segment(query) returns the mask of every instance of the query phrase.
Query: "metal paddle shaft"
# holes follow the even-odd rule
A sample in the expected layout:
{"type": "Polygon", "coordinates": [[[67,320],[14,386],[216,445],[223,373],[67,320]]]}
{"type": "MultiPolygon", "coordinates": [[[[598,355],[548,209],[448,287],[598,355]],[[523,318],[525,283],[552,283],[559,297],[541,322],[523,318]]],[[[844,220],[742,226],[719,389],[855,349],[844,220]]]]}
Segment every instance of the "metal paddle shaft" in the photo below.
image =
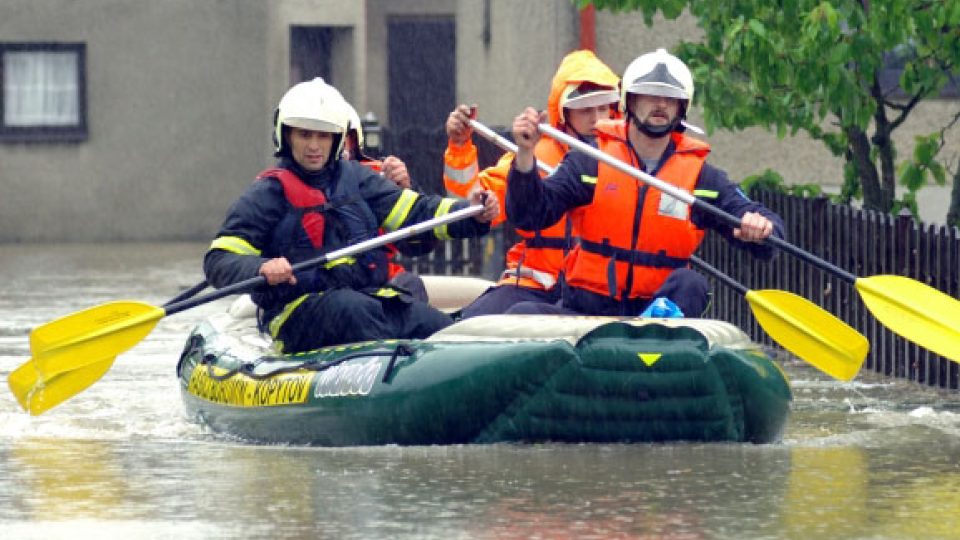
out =
{"type": "MultiPolygon", "coordinates": [[[[738,229],[741,225],[741,219],[734,216],[713,205],[700,200],[690,193],[638,169],[613,157],[586,143],[552,127],[542,122],[539,126],[540,131],[559,141],[588,155],[669,195],[691,206],[710,213],[726,222],[730,226],[738,229]]],[[[843,279],[852,284],[856,281],[856,276],[793,245],[780,238],[771,235],[765,239],[765,242],[814,264],[822,265],[843,279]]]]}
{"type": "MultiPolygon", "coordinates": [[[[469,122],[472,127],[485,138],[505,151],[517,153],[517,145],[497,133],[485,125],[474,119],[470,119],[469,122]]],[[[535,159],[535,165],[548,176],[553,173],[555,169],[535,159]]]]}
{"type": "MultiPolygon", "coordinates": [[[[842,321],[809,301],[785,291],[751,291],[741,284],[696,256],[692,256],[690,261],[746,298],[758,322],[771,337],[787,350],[829,375],[842,380],[850,380],[858,373],[869,351],[869,343],[864,336],[842,321]]],[[[470,120],[471,125],[483,136],[506,151],[516,152],[517,146],[476,120],[470,120]]],[[[537,160],[535,165],[547,175],[552,174],[553,168],[537,160]]]]}
{"type": "MultiPolygon", "coordinates": [[[[458,221],[482,213],[484,207],[480,205],[475,205],[435,218],[408,226],[328,253],[320,257],[292,265],[294,272],[310,269],[333,260],[354,255],[426,232],[434,228],[458,221]]],[[[222,288],[205,295],[169,304],[164,308],[166,315],[171,315],[214,300],[235,294],[249,291],[268,283],[266,277],[258,276],[222,288]]]]}
{"type": "MultiPolygon", "coordinates": [[[[149,334],[161,318],[229,295],[248,291],[267,283],[266,278],[259,276],[232,285],[203,296],[169,304],[163,308],[136,301],[116,301],[89,308],[57,319],[34,329],[30,335],[30,347],[33,358],[16,369],[8,377],[8,384],[21,406],[32,414],[40,414],[84,390],[99,379],[112,365],[117,355],[131,348],[149,334]]],[[[483,205],[475,205],[352,245],[294,265],[295,271],[311,268],[331,260],[352,255],[428,231],[435,228],[482,213],[483,205]]]]}
{"type": "MultiPolygon", "coordinates": [[[[878,321],[897,334],[923,347],[952,361],[960,363],[960,301],[934,288],[905,276],[885,275],[860,278],[778,237],[769,236],[764,241],[810,264],[817,266],[854,285],[867,307],[878,321]]],[[[538,127],[541,132],[658,189],[683,202],[714,215],[736,228],[741,227],[741,220],[708,203],[698,199],[691,194],[629,165],[542,122],[538,127]]]]}

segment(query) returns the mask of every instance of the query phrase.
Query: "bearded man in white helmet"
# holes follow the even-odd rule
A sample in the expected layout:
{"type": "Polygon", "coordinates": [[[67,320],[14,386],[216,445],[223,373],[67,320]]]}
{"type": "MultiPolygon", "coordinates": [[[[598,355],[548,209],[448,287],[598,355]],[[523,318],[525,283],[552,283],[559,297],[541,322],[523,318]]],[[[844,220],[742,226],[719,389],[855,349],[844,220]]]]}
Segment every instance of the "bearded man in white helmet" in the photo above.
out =
{"type": "Polygon", "coordinates": [[[741,226],[735,229],[708,212],[693,208],[583,153],[571,151],[552,176],[542,181],[534,168],[533,149],[539,138],[537,110],[529,108],[515,118],[512,130],[518,149],[507,183],[506,210],[517,227],[532,230],[550,226],[570,210],[581,208],[580,241],[564,262],[568,289],[559,305],[520,303],[507,313],[569,313],[632,316],[650,313],[650,307],[666,305],[675,316],[701,317],[709,302],[709,286],[706,279],[688,266],[707,229],[713,229],[735,245],[762,259],[772,259],[776,250],[761,242],[771,234],[783,237],[783,222],[774,212],[748,199],[723,171],[705,162],[710,146],[686,134],[684,119],[694,94],[693,78],[685,63],[662,48],[637,58],[626,68],[621,83],[619,106],[625,118],[596,124],[596,145],[600,150],[677,187],[741,219],[741,226]]]}
{"type": "Polygon", "coordinates": [[[335,260],[317,268],[295,273],[291,265],[376,237],[380,229],[392,231],[475,204],[484,204],[485,210],[477,217],[454,222],[429,232],[440,240],[484,235],[499,211],[496,197],[485,197],[480,191],[467,202],[420,194],[400,187],[357,162],[341,159],[349,119],[348,106],[338,91],[320,78],[293,86],[281,99],[275,114],[274,141],[278,164],[262,173],[233,205],[203,261],[208,283],[221,287],[262,274],[270,285],[255,291],[252,296],[259,309],[260,328],[271,333],[280,352],[294,353],[340,343],[397,338],[424,338],[453,322],[449,316],[389,285],[387,248],[377,248],[352,257],[335,260]]]}

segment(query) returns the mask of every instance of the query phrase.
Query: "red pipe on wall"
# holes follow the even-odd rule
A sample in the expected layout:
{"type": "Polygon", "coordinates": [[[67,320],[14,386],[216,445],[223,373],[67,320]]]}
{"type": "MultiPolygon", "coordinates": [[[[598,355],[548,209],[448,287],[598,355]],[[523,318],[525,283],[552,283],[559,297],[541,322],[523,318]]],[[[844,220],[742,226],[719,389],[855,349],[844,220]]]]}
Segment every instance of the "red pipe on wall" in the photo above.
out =
{"type": "Polygon", "coordinates": [[[596,42],[595,23],[595,6],[589,5],[580,10],[579,16],[580,28],[580,49],[585,49],[595,51],[596,42]]]}

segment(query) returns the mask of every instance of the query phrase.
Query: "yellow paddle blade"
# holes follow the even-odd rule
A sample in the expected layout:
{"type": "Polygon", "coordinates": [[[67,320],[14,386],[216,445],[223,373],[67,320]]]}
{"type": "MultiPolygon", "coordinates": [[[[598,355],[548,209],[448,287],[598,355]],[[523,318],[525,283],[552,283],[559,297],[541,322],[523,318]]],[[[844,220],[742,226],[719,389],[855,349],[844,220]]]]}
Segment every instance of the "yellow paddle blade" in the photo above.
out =
{"type": "Polygon", "coordinates": [[[56,376],[118,355],[140,342],[166,313],[163,309],[140,302],[130,301],[116,301],[89,308],[60,318],[36,328],[30,333],[30,348],[40,381],[46,382],[56,376]]]}
{"type": "Polygon", "coordinates": [[[879,322],[899,335],[933,352],[960,364],[960,301],[934,288],[913,279],[896,275],[879,275],[866,278],[857,278],[855,285],[867,307],[879,322]]]}
{"type": "Polygon", "coordinates": [[[8,378],[8,383],[21,407],[32,415],[39,415],[84,390],[102,377],[113,364],[115,357],[109,357],[65,373],[42,382],[36,363],[32,360],[25,363],[11,373],[8,378]]]}
{"type": "Polygon", "coordinates": [[[771,338],[795,355],[835,378],[846,381],[851,380],[859,371],[869,351],[869,341],[856,330],[810,301],[789,292],[780,290],[750,290],[745,295],[759,324],[771,338]]]}

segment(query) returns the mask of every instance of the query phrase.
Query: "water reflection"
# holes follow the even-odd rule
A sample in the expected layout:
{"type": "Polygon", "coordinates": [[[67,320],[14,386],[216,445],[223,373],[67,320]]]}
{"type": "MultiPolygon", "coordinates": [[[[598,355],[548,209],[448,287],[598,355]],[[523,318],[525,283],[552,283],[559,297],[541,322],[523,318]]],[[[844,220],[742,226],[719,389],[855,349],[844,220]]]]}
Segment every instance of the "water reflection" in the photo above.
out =
{"type": "Polygon", "coordinates": [[[26,496],[10,500],[16,513],[31,516],[35,520],[109,519],[123,517],[115,513],[128,494],[125,484],[126,476],[108,446],[100,442],[36,438],[27,438],[15,442],[10,450],[8,463],[12,478],[26,496]]]}
{"type": "MultiPolygon", "coordinates": [[[[202,315],[223,307],[209,307],[165,318],[144,342],[120,357],[102,380],[62,406],[34,419],[21,412],[8,391],[0,391],[0,538],[238,538],[261,537],[320,538],[685,538],[952,538],[960,528],[960,395],[866,374],[846,385],[826,378],[799,362],[786,364],[797,397],[782,445],[515,445],[322,449],[250,445],[212,435],[184,419],[174,367],[184,336],[202,315]]],[[[202,244],[136,246],[0,246],[0,279],[11,285],[0,298],[0,373],[3,377],[27,358],[26,335],[30,327],[70,311],[114,299],[133,298],[159,304],[198,280],[202,244]]]]}

